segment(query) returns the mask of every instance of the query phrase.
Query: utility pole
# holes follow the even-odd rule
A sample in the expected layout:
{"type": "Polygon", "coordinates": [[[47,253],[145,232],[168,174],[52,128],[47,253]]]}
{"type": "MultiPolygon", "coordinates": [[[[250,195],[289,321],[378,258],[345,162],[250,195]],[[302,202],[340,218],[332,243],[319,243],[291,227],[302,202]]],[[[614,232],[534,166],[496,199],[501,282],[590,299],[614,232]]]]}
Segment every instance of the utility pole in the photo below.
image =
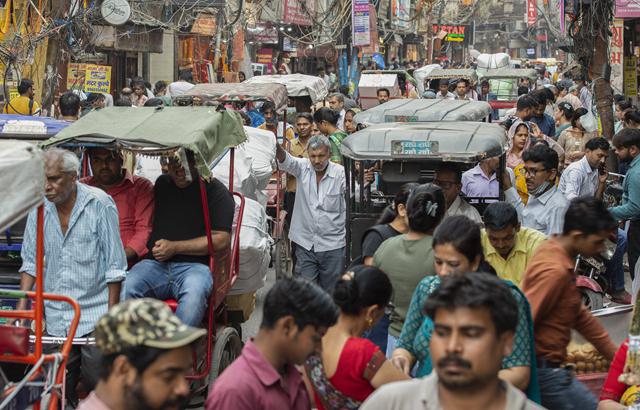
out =
{"type": "MultiPolygon", "coordinates": [[[[59,90],[58,77],[58,66],[60,62],[61,55],[60,38],[60,33],[47,38],[46,49],[46,56],[45,71],[42,86],[42,95],[41,93],[43,111],[45,110],[49,111],[53,105],[57,94],[59,90]]],[[[60,18],[66,11],[68,7],[65,0],[51,0],[50,9],[55,18],[60,18]]],[[[49,112],[48,115],[54,116],[56,112],[49,112]]]]}

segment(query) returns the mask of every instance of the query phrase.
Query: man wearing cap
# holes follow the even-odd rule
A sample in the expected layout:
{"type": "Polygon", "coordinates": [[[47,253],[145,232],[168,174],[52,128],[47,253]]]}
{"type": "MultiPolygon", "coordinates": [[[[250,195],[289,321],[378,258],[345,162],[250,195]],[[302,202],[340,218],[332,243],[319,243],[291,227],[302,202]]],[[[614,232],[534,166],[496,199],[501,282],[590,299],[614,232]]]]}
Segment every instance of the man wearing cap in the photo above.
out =
{"type": "Polygon", "coordinates": [[[101,353],[100,379],[94,391],[79,405],[78,410],[168,409],[175,408],[179,409],[188,404],[190,389],[186,376],[192,369],[192,344],[198,339],[206,334],[206,330],[189,327],[180,321],[164,303],[153,299],[138,299],[127,301],[114,307],[97,322],[95,333],[96,344],[101,353]]]}

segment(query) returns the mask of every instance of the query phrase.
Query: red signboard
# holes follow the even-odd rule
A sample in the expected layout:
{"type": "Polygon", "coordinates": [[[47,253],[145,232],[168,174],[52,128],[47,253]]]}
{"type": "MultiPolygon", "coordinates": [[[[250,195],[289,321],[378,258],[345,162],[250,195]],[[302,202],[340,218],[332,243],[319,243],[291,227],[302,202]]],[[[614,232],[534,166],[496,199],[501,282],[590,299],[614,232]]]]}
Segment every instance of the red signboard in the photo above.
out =
{"type": "Polygon", "coordinates": [[[534,26],[536,25],[537,15],[537,6],[536,4],[537,0],[527,0],[527,18],[528,26],[534,26]]]}
{"type": "Polygon", "coordinates": [[[311,26],[312,24],[311,16],[315,14],[314,1],[294,0],[284,0],[284,8],[283,21],[287,23],[304,26],[311,26]]]}

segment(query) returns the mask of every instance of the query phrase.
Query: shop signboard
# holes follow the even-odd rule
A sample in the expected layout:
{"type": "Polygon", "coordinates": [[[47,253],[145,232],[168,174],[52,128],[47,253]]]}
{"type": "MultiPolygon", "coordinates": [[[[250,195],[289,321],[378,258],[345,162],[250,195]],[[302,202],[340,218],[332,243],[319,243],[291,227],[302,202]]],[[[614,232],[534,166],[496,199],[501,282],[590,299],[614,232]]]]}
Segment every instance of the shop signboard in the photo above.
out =
{"type": "Polygon", "coordinates": [[[411,18],[410,14],[411,2],[410,0],[395,0],[393,7],[393,15],[395,22],[395,26],[399,29],[403,29],[405,30],[411,28],[411,18]]]}
{"type": "Polygon", "coordinates": [[[199,13],[196,17],[195,21],[192,27],[191,32],[195,34],[199,34],[207,36],[216,36],[216,18],[213,14],[199,13]]]}
{"type": "Polygon", "coordinates": [[[527,22],[529,27],[531,27],[536,25],[537,17],[537,0],[527,0],[527,22]]]}
{"type": "Polygon", "coordinates": [[[615,5],[615,18],[636,18],[640,17],[640,2],[637,0],[616,0],[615,5]]]}
{"type": "Polygon", "coordinates": [[[100,93],[107,94],[111,92],[111,66],[87,64],[85,71],[85,81],[84,90],[88,93],[100,93]]]}
{"type": "Polygon", "coordinates": [[[315,1],[293,0],[284,0],[284,6],[283,21],[287,23],[303,26],[312,26],[312,20],[310,16],[313,16],[315,12],[315,1]]]}
{"type": "Polygon", "coordinates": [[[370,41],[369,45],[362,48],[362,53],[369,55],[372,55],[380,52],[380,48],[379,39],[377,28],[377,16],[375,7],[373,4],[369,4],[369,23],[370,41]]]}
{"type": "Polygon", "coordinates": [[[433,25],[432,30],[433,33],[441,33],[443,41],[452,42],[464,42],[467,40],[467,36],[469,32],[470,26],[462,25],[433,25]]]}
{"type": "Polygon", "coordinates": [[[353,42],[353,46],[357,47],[369,45],[371,40],[370,33],[369,0],[352,0],[352,23],[353,31],[352,36],[353,42]]]}
{"type": "Polygon", "coordinates": [[[623,20],[619,19],[614,19],[611,29],[612,35],[610,38],[610,58],[611,74],[610,81],[611,85],[616,92],[621,92],[623,89],[623,78],[624,74],[623,61],[623,37],[624,29],[623,20]]]}
{"type": "Polygon", "coordinates": [[[634,56],[624,58],[624,94],[628,97],[637,97],[637,90],[638,86],[637,81],[637,73],[636,69],[637,65],[637,58],[638,57],[634,56]]]}
{"type": "Polygon", "coordinates": [[[256,56],[256,62],[265,66],[265,71],[264,69],[263,74],[271,74],[273,66],[273,49],[269,48],[262,48],[257,51],[256,56]]]}
{"type": "Polygon", "coordinates": [[[283,39],[283,48],[282,46],[283,51],[288,52],[296,52],[297,50],[297,42],[288,37],[285,36],[283,39]]]}
{"type": "Polygon", "coordinates": [[[80,63],[69,63],[67,69],[67,77],[66,88],[67,90],[78,89],[83,89],[85,77],[86,68],[86,64],[80,63]]]}

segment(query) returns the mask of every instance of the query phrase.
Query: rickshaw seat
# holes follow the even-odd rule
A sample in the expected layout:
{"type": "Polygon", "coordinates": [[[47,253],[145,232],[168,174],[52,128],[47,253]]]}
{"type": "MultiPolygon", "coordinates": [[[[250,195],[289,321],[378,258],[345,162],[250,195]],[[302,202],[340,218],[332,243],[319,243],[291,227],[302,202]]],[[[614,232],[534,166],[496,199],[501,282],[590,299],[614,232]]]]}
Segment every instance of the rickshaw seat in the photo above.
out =
{"type": "Polygon", "coordinates": [[[168,299],[170,300],[165,300],[164,303],[171,308],[171,310],[175,313],[178,307],[178,301],[174,299],[168,299]]]}

